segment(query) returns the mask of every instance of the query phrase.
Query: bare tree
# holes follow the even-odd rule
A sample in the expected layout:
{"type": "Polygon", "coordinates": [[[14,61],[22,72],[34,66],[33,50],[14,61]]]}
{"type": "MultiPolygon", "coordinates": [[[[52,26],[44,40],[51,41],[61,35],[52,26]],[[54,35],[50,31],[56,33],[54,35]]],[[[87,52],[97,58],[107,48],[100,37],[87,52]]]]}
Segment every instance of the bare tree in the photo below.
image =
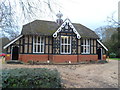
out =
{"type": "Polygon", "coordinates": [[[110,39],[112,35],[112,34],[117,32],[117,27],[112,27],[114,26],[105,25],[107,26],[102,26],[96,29],[95,30],[96,34],[100,37],[100,39],[104,42],[110,39]]]}
{"type": "Polygon", "coordinates": [[[120,23],[120,22],[115,19],[115,13],[117,12],[114,12],[110,15],[112,16],[108,16],[105,22],[107,22],[107,25],[96,28],[95,31],[97,33],[101,40],[105,41],[105,40],[109,39],[114,32],[116,32],[118,27],[119,27],[120,23]]]}
{"type": "Polygon", "coordinates": [[[54,9],[55,11],[54,7],[58,8],[56,7],[60,6],[56,3],[58,2],[54,0],[1,0],[0,3],[0,29],[2,33],[0,33],[1,34],[3,35],[1,36],[7,37],[8,37],[8,36],[12,38],[16,37],[19,33],[21,31],[17,30],[20,28],[19,25],[24,23],[29,22],[35,19],[35,18],[39,18],[44,15],[48,15],[52,17],[53,14],[55,14],[54,9]]]}
{"type": "Polygon", "coordinates": [[[113,12],[111,16],[108,16],[106,22],[108,22],[108,25],[118,27],[120,25],[120,21],[116,20],[115,17],[115,13],[117,12],[113,12]]]}
{"type": "Polygon", "coordinates": [[[118,56],[116,57],[120,57],[120,21],[119,23],[120,19],[119,21],[116,20],[114,16],[115,12],[110,16],[108,16],[106,22],[109,24],[103,27],[100,27],[96,29],[96,33],[101,37],[101,39],[108,48],[109,49],[108,54],[112,52],[113,52],[118,56]]]}
{"type": "Polygon", "coordinates": [[[101,41],[104,37],[105,35],[105,27],[101,26],[101,27],[95,29],[96,34],[100,37],[101,41]]]}

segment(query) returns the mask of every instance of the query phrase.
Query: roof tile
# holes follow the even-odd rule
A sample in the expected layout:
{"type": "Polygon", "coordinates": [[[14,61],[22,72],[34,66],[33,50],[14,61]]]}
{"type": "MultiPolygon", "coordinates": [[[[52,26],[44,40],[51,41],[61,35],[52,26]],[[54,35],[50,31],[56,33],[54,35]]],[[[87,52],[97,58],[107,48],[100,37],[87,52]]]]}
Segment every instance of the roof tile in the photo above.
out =
{"type": "MultiPolygon", "coordinates": [[[[56,22],[50,21],[39,20],[35,20],[35,21],[29,23],[23,26],[23,28],[21,34],[26,35],[52,35],[59,27],[59,26],[56,22]]],[[[88,28],[80,24],[73,23],[73,25],[76,29],[82,38],[94,38],[98,39],[99,38],[95,32],[88,28]]]]}

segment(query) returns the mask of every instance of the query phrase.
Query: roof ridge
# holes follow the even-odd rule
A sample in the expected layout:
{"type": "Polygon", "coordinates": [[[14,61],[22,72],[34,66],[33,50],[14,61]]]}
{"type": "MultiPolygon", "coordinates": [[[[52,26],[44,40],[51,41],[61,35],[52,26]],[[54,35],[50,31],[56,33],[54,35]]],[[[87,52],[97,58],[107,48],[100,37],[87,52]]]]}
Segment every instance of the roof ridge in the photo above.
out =
{"type": "MultiPolygon", "coordinates": [[[[27,24],[23,26],[21,34],[25,35],[30,34],[34,34],[38,33],[40,35],[51,35],[59,28],[58,24],[54,21],[41,20],[37,19],[35,20],[34,21],[27,24]]],[[[98,38],[99,38],[97,34],[96,36],[96,33],[93,31],[95,30],[92,30],[89,28],[79,23],[72,23],[75,28],[81,36],[82,37],[98,38]]]]}
{"type": "Polygon", "coordinates": [[[28,25],[37,21],[49,22],[55,23],[57,22],[53,21],[43,20],[36,19],[36,20],[31,21],[23,25],[24,26],[28,25]]]}
{"type": "Polygon", "coordinates": [[[33,21],[41,21],[50,22],[54,22],[57,23],[55,21],[43,20],[42,20],[37,19],[33,21]]]}

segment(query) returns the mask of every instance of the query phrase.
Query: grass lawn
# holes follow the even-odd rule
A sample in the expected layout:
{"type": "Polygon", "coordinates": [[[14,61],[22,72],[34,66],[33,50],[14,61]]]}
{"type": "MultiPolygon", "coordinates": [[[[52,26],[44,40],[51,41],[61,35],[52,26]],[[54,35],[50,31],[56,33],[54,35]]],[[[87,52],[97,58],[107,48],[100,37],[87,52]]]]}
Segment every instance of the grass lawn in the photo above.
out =
{"type": "Polygon", "coordinates": [[[120,62],[120,58],[110,58],[108,59],[115,60],[119,60],[120,62]]]}

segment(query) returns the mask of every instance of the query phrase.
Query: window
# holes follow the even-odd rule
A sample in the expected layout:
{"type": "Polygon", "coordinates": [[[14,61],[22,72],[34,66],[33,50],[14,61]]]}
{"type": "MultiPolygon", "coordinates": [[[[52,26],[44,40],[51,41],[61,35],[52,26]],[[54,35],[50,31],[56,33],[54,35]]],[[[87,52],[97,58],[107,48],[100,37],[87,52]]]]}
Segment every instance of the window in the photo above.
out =
{"type": "Polygon", "coordinates": [[[60,51],[61,49],[61,54],[71,54],[71,37],[69,36],[61,36],[61,47],[60,51]]]}
{"type": "Polygon", "coordinates": [[[83,39],[82,42],[81,48],[82,52],[81,50],[82,54],[90,54],[90,40],[88,39],[83,39]]]}
{"type": "Polygon", "coordinates": [[[38,36],[34,36],[33,41],[33,53],[44,53],[44,37],[38,36]]]}

